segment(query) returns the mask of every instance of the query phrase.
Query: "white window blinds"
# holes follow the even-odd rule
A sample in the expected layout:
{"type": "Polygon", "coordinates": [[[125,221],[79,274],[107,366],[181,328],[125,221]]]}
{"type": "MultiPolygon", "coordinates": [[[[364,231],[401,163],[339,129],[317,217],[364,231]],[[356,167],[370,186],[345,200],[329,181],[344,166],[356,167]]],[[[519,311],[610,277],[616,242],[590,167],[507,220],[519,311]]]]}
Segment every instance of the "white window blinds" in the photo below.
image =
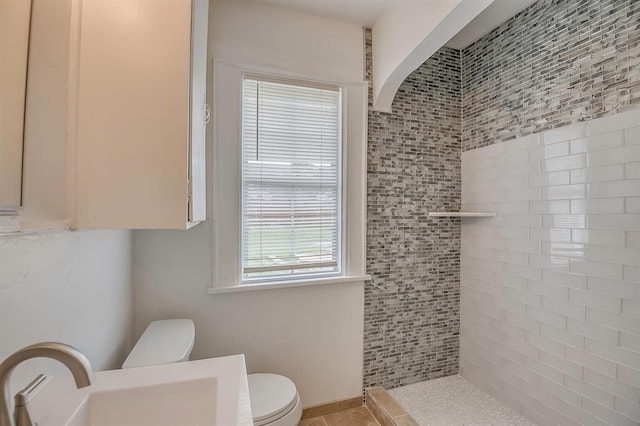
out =
{"type": "Polygon", "coordinates": [[[243,85],[242,130],[242,263],[244,280],[339,273],[340,243],[340,156],[341,124],[340,89],[331,87],[303,85],[246,76],[243,85]]]}

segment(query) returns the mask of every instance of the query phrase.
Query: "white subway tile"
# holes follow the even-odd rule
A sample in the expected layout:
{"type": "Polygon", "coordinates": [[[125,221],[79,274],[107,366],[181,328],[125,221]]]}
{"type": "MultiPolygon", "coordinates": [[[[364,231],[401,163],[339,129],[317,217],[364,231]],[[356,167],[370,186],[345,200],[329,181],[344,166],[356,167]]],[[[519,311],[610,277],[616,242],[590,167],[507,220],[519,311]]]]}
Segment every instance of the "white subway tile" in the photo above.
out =
{"type": "Polygon", "coordinates": [[[587,338],[585,340],[585,350],[593,354],[623,365],[633,368],[640,369],[640,353],[634,352],[594,340],[587,338]]]}
{"type": "Polygon", "coordinates": [[[591,245],[588,250],[587,255],[587,259],[599,262],[633,265],[640,265],[640,250],[621,247],[606,247],[591,245]]]}
{"type": "Polygon", "coordinates": [[[559,314],[545,310],[539,309],[531,306],[527,306],[526,312],[526,316],[538,322],[554,326],[560,328],[566,328],[567,319],[566,315],[559,314]]]}
{"type": "Polygon", "coordinates": [[[541,165],[539,161],[535,161],[531,162],[514,164],[508,164],[505,166],[505,176],[509,177],[512,176],[527,176],[540,173],[541,169],[541,165]]]}
{"type": "Polygon", "coordinates": [[[554,284],[543,281],[529,280],[528,283],[528,291],[534,294],[551,297],[556,299],[568,301],[569,288],[564,286],[554,284]]]}
{"type": "Polygon", "coordinates": [[[506,269],[507,274],[528,279],[541,279],[541,269],[539,268],[511,264],[507,264],[506,269]]]}
{"type": "Polygon", "coordinates": [[[570,259],[565,256],[559,256],[544,254],[536,255],[538,254],[529,254],[529,266],[545,269],[553,269],[557,271],[564,271],[568,272],[570,265],[570,259]]]}
{"type": "Polygon", "coordinates": [[[611,394],[597,387],[575,378],[571,376],[567,375],[564,380],[564,384],[571,390],[611,409],[614,409],[614,395],[611,394]]]}
{"type": "Polygon", "coordinates": [[[611,230],[634,231],[640,231],[640,215],[630,214],[625,215],[589,215],[588,220],[589,229],[600,230],[611,230]]]}
{"type": "Polygon", "coordinates": [[[558,383],[562,383],[564,379],[564,373],[558,369],[537,360],[532,359],[524,356],[522,362],[524,367],[550,380],[554,381],[558,383]]]}
{"type": "Polygon", "coordinates": [[[540,161],[541,170],[545,172],[563,171],[566,170],[579,169],[584,167],[587,165],[586,154],[575,154],[571,155],[553,158],[540,161]]]}
{"type": "Polygon", "coordinates": [[[544,131],[541,135],[541,142],[545,144],[558,143],[556,142],[567,141],[583,137],[587,135],[586,130],[586,125],[582,123],[578,123],[573,125],[561,127],[544,131]]]}
{"type": "MultiPolygon", "coordinates": [[[[616,363],[603,358],[594,354],[576,349],[571,347],[566,347],[566,358],[585,367],[589,368],[600,373],[607,375],[613,378],[616,374],[616,363]]],[[[586,368],[585,369],[585,381],[586,379],[586,368]]]]}
{"type": "Polygon", "coordinates": [[[640,161],[640,145],[633,145],[631,146],[627,146],[594,152],[587,153],[586,157],[585,166],[592,167],[616,164],[620,164],[628,162],[640,161]]]}
{"type": "Polygon", "coordinates": [[[624,231],[597,231],[585,229],[571,229],[571,239],[573,243],[589,244],[593,246],[618,247],[624,247],[625,243],[625,235],[624,231]]]}
{"type": "Polygon", "coordinates": [[[586,134],[588,136],[597,134],[614,132],[622,129],[631,128],[637,125],[638,121],[637,111],[630,111],[599,118],[586,123],[586,134]]]}
{"type": "MultiPolygon", "coordinates": [[[[577,334],[607,343],[607,344],[616,345],[618,344],[618,330],[602,326],[571,318],[567,319],[567,329],[577,334]]],[[[587,312],[587,317],[589,317],[589,312],[587,312]]]]}
{"type": "Polygon", "coordinates": [[[570,272],[587,275],[617,280],[621,280],[623,277],[623,265],[618,265],[591,261],[578,259],[572,258],[574,259],[570,259],[570,272]]]}
{"type": "Polygon", "coordinates": [[[627,145],[640,144],[640,127],[633,127],[624,130],[625,136],[625,144],[627,145]]]}
{"type": "Polygon", "coordinates": [[[626,237],[626,246],[630,248],[636,248],[640,249],[640,232],[627,232],[626,237]]]}
{"type": "Polygon", "coordinates": [[[544,281],[558,284],[573,288],[578,288],[585,289],[587,285],[587,277],[584,275],[563,272],[550,270],[543,270],[542,276],[544,281]]]}
{"type": "Polygon", "coordinates": [[[522,315],[516,314],[509,312],[505,312],[505,319],[506,323],[514,327],[527,331],[538,333],[540,332],[540,322],[522,315]]]}
{"type": "Polygon", "coordinates": [[[627,179],[640,179],[640,162],[633,162],[631,163],[626,163],[624,166],[624,177],[627,179]]]}
{"type": "Polygon", "coordinates": [[[619,346],[623,348],[631,351],[640,353],[640,336],[638,335],[628,333],[624,332],[620,332],[620,341],[619,346]]]}
{"type": "Polygon", "coordinates": [[[571,213],[605,214],[624,214],[624,198],[603,198],[599,199],[593,198],[588,199],[581,199],[571,200],[571,213]]]}
{"type": "Polygon", "coordinates": [[[565,387],[561,384],[551,381],[543,377],[539,377],[539,387],[542,391],[547,392],[568,403],[576,407],[580,407],[581,405],[582,397],[578,394],[569,388],[565,387]]]}
{"type": "Polygon", "coordinates": [[[504,202],[496,203],[495,208],[496,213],[508,214],[529,214],[529,201],[518,201],[516,202],[504,202]]]}
{"type": "Polygon", "coordinates": [[[614,313],[619,313],[621,310],[622,299],[617,297],[595,292],[576,289],[569,289],[569,302],[614,313]]]}
{"type": "Polygon", "coordinates": [[[506,171],[505,167],[500,167],[494,166],[490,168],[486,169],[471,169],[465,164],[463,159],[462,174],[462,182],[477,181],[489,181],[498,179],[502,178],[506,176],[506,171]]]}
{"type": "Polygon", "coordinates": [[[622,366],[618,366],[618,373],[623,372],[624,380],[619,373],[617,378],[602,374],[601,373],[588,368],[584,369],[585,382],[589,383],[607,391],[612,394],[629,400],[640,400],[640,387],[625,382],[628,367],[622,366]]]}
{"type": "Polygon", "coordinates": [[[529,155],[528,157],[530,161],[537,160],[547,159],[556,157],[569,155],[569,142],[564,142],[554,143],[541,146],[534,147],[528,150],[529,155]]]}
{"type": "Polygon", "coordinates": [[[542,309],[556,313],[564,316],[571,317],[577,319],[584,320],[586,317],[586,308],[583,306],[577,305],[564,301],[543,296],[541,298],[541,305],[542,309]]]}
{"type": "Polygon", "coordinates": [[[635,283],[640,283],[640,267],[634,266],[625,265],[624,268],[624,280],[627,281],[635,283]]]}
{"type": "Polygon", "coordinates": [[[563,358],[565,351],[566,345],[560,342],[550,339],[539,334],[530,332],[526,332],[526,341],[531,345],[537,348],[557,355],[563,358]]]}
{"type": "Polygon", "coordinates": [[[506,152],[496,157],[496,166],[500,167],[503,166],[510,166],[516,164],[520,164],[529,162],[527,151],[521,150],[515,150],[513,151],[506,152]]]}
{"type": "Polygon", "coordinates": [[[524,290],[527,288],[527,279],[520,277],[515,277],[510,275],[504,274],[494,274],[493,281],[494,284],[524,290]]]}
{"type": "Polygon", "coordinates": [[[617,370],[617,378],[620,382],[619,383],[620,386],[624,384],[630,385],[627,391],[632,390],[631,395],[625,398],[632,400],[637,400],[640,396],[640,376],[640,370],[620,365],[617,370]],[[635,394],[632,392],[635,391],[635,394]]]}
{"type": "Polygon", "coordinates": [[[585,411],[615,426],[637,426],[637,423],[631,419],[616,412],[588,398],[584,398],[583,401],[582,406],[585,411]]]}
{"type": "Polygon", "coordinates": [[[610,133],[591,136],[570,141],[571,152],[572,154],[585,152],[596,151],[618,147],[623,145],[624,141],[624,135],[622,130],[610,133]]]}
{"type": "Polygon", "coordinates": [[[573,184],[618,181],[625,179],[625,165],[620,164],[604,166],[570,170],[570,182],[573,184]]]}
{"type": "Polygon", "coordinates": [[[547,173],[533,174],[529,175],[528,183],[530,187],[545,187],[559,185],[565,185],[571,183],[571,171],[560,171],[556,172],[551,172],[547,173]]]}
{"type": "Polygon", "coordinates": [[[620,330],[638,334],[640,333],[640,321],[636,318],[618,313],[614,313],[592,308],[587,308],[587,322],[595,325],[599,325],[611,328],[615,330],[620,330]]]}
{"type": "Polygon", "coordinates": [[[530,209],[530,213],[543,214],[541,213],[552,214],[566,214],[571,212],[571,204],[570,200],[553,200],[551,201],[547,200],[541,201],[530,201],[529,204],[530,209]]]}
{"type": "Polygon", "coordinates": [[[539,241],[527,240],[510,240],[505,240],[506,244],[505,249],[511,252],[525,253],[534,254],[539,254],[541,251],[541,245],[539,241]]]}
{"type": "MultiPolygon", "coordinates": [[[[541,334],[542,336],[563,344],[579,349],[583,349],[585,337],[581,335],[574,333],[567,329],[562,329],[551,326],[545,324],[541,324],[541,334]]],[[[568,320],[572,320],[569,317],[568,320]]]]}
{"type": "Polygon", "coordinates": [[[536,214],[507,214],[506,217],[506,223],[508,226],[519,227],[542,227],[542,215],[536,214]]]}
{"type": "Polygon", "coordinates": [[[510,264],[524,265],[528,265],[529,261],[527,253],[514,252],[504,251],[500,251],[495,254],[495,259],[502,262],[510,264]]]}
{"type": "Polygon", "coordinates": [[[625,203],[625,212],[629,214],[640,214],[640,197],[636,198],[626,198],[625,203]]]}
{"type": "Polygon", "coordinates": [[[611,280],[595,277],[588,277],[587,288],[590,290],[623,298],[640,300],[640,285],[635,284],[618,280],[611,280]]]}
{"type": "Polygon", "coordinates": [[[562,185],[547,187],[542,188],[542,192],[541,195],[543,200],[563,200],[582,199],[587,197],[587,186],[584,184],[576,184],[572,185],[562,185]]]}
{"type": "Polygon", "coordinates": [[[543,215],[543,228],[559,228],[582,229],[586,228],[587,224],[587,216],[583,214],[554,214],[550,215],[543,215]]]}
{"type": "Polygon", "coordinates": [[[571,242],[571,229],[560,229],[534,228],[530,230],[530,236],[531,240],[549,242],[549,241],[560,242],[564,242],[568,243],[571,242]]]}
{"type": "Polygon", "coordinates": [[[504,148],[505,152],[509,152],[521,150],[527,150],[533,147],[540,145],[540,133],[535,133],[527,136],[522,137],[503,143],[505,146],[504,148]]]}
{"type": "Polygon", "coordinates": [[[640,424],[640,404],[638,401],[632,402],[626,400],[622,398],[616,397],[614,407],[615,411],[623,415],[632,419],[640,424]]]}
{"type": "Polygon", "coordinates": [[[636,197],[640,196],[640,180],[619,180],[621,181],[604,182],[590,183],[588,187],[589,197],[598,198],[632,197],[636,197]]]}
{"type": "Polygon", "coordinates": [[[640,322],[640,300],[638,299],[634,300],[630,299],[623,299],[622,304],[622,312],[625,316],[634,317],[640,322]]]}
{"type": "Polygon", "coordinates": [[[527,201],[540,200],[542,195],[541,188],[524,188],[520,189],[509,190],[505,191],[505,198],[499,201],[509,200],[510,201],[527,201]]]}

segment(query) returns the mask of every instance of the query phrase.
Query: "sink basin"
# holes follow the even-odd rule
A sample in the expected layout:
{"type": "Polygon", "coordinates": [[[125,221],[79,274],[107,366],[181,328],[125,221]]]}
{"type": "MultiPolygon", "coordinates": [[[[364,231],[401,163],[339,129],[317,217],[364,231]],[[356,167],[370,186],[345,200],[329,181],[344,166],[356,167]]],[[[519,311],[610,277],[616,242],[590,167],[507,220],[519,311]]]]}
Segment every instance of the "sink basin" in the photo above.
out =
{"type": "Polygon", "coordinates": [[[39,392],[32,402],[31,413],[39,426],[57,425],[76,426],[155,426],[252,425],[250,405],[244,357],[238,355],[225,357],[171,364],[98,372],[91,387],[76,389],[69,377],[56,377],[39,392]]]}
{"type": "Polygon", "coordinates": [[[91,393],[71,420],[69,425],[106,426],[136,425],[143,426],[164,425],[168,426],[181,425],[211,425],[216,423],[216,408],[215,404],[216,382],[214,378],[197,380],[107,391],[99,391],[91,393]]]}

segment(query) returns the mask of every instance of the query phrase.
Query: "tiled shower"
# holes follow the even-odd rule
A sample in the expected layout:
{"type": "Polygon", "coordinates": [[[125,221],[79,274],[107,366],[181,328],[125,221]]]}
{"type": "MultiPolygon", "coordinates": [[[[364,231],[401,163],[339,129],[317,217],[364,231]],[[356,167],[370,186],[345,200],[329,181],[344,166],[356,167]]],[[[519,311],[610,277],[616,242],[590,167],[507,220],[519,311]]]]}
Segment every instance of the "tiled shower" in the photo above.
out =
{"type": "Polygon", "coordinates": [[[640,2],[628,0],[540,0],[460,52],[444,47],[408,78],[395,98],[391,113],[369,112],[368,269],[374,277],[365,290],[365,386],[396,387],[458,373],[511,407],[540,424],[640,424],[640,227],[640,190],[638,130],[640,123],[640,2]],[[428,211],[457,210],[461,201],[463,210],[498,211],[496,219],[428,219],[428,211]]]}

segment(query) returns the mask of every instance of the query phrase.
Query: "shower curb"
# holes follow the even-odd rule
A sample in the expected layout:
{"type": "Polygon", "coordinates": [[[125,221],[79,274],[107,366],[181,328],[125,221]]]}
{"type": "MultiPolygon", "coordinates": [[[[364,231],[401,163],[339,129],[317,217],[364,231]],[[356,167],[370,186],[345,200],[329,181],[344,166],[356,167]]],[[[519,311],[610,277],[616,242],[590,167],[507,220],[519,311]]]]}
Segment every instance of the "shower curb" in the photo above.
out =
{"type": "Polygon", "coordinates": [[[366,406],[382,426],[418,426],[418,424],[395,400],[383,387],[375,387],[366,390],[366,406]]]}

